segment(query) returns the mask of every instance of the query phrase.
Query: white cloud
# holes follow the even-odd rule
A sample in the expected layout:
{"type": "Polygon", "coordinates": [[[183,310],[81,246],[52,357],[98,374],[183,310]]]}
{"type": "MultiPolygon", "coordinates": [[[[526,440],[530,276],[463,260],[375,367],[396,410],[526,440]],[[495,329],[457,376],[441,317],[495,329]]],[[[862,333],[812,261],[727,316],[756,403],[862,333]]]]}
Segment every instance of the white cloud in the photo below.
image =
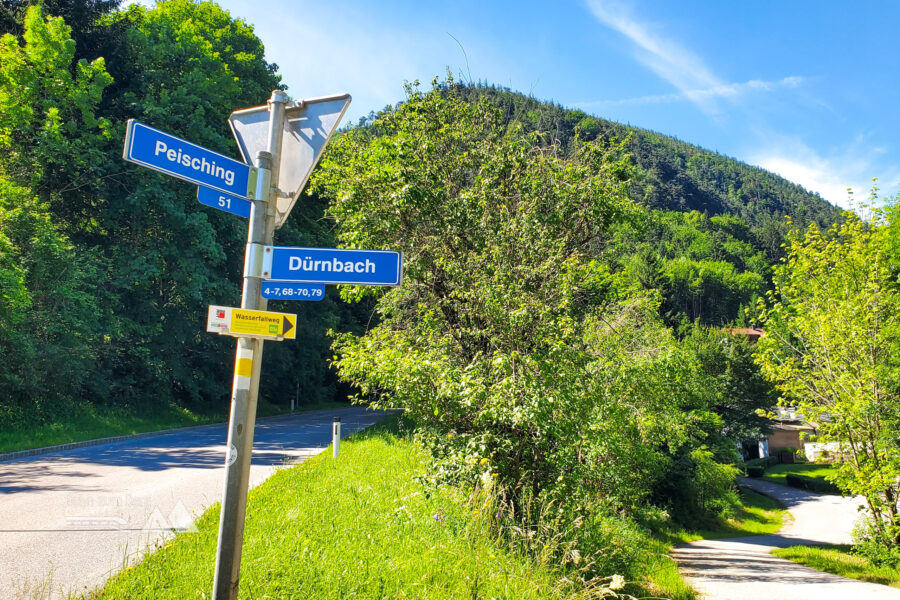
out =
{"type": "Polygon", "coordinates": [[[628,7],[618,2],[607,0],[587,0],[587,6],[597,20],[628,38],[636,47],[635,58],[678,89],[680,94],[692,101],[705,112],[712,113],[716,112],[715,104],[708,95],[697,94],[697,90],[709,90],[719,88],[725,84],[716,77],[696,55],[676,42],[665,38],[661,33],[653,31],[649,25],[639,22],[631,16],[628,7]]]}
{"type": "MultiPolygon", "coordinates": [[[[726,83],[719,79],[695,53],[667,36],[660,28],[635,18],[629,4],[621,0],[585,0],[588,9],[600,23],[620,33],[633,44],[634,58],[677,89],[675,93],[605,101],[583,102],[577,106],[594,108],[624,105],[661,104],[690,101],[708,115],[718,115],[721,100],[737,105],[741,99],[753,94],[766,93],[799,87],[808,81],[805,77],[793,76],[774,81],[752,80],[740,83],[726,83]]],[[[885,150],[870,146],[862,136],[846,146],[823,155],[814,151],[800,140],[762,130],[766,128],[755,111],[745,111],[746,123],[766,145],[750,153],[749,161],[797,183],[839,206],[850,207],[848,189],[852,191],[853,204],[866,202],[873,184],[872,177],[879,177],[880,197],[897,193],[900,171],[893,165],[885,165],[879,159],[885,150]]]]}
{"type": "Polygon", "coordinates": [[[584,108],[596,108],[640,104],[659,104],[680,102],[684,101],[711,100],[718,98],[735,99],[752,92],[770,92],[782,88],[796,88],[806,81],[805,77],[791,76],[775,81],[752,80],[741,83],[722,84],[712,88],[691,90],[683,92],[669,94],[646,96],[616,100],[606,100],[575,103],[575,105],[584,108]]]}
{"type": "Polygon", "coordinates": [[[630,104],[651,104],[690,101],[707,114],[714,115],[720,112],[718,100],[736,102],[746,94],[757,92],[771,92],[778,88],[795,88],[805,81],[803,77],[791,76],[775,81],[751,80],[740,83],[728,83],[723,81],[712,72],[701,58],[651,25],[634,18],[630,6],[618,0],[586,0],[588,9],[600,23],[622,34],[634,44],[634,58],[646,66],[677,89],[677,93],[593,103],[582,103],[581,106],[610,106],[630,104]]]}
{"type": "Polygon", "coordinates": [[[879,196],[896,194],[900,173],[896,168],[886,173],[879,159],[884,153],[884,149],[867,145],[865,137],[861,136],[843,148],[834,150],[826,156],[822,156],[797,139],[789,138],[776,138],[747,160],[819,194],[828,201],[844,208],[852,208],[848,190],[852,191],[852,203],[858,205],[867,200],[873,185],[873,178],[878,177],[879,196]]]}

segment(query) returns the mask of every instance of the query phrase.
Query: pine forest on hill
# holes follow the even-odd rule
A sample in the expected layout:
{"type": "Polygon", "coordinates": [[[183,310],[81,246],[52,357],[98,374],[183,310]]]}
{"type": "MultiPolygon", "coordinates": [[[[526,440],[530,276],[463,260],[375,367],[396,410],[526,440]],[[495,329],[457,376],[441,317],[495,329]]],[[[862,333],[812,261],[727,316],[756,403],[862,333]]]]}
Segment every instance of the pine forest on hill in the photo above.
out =
{"type": "MultiPolygon", "coordinates": [[[[736,442],[757,436],[768,427],[756,410],[773,407],[780,394],[803,394],[791,386],[782,357],[791,350],[771,342],[762,358],[747,341],[721,328],[764,325],[790,339],[801,308],[779,309],[807,293],[793,271],[814,248],[839,266],[836,251],[868,237],[900,265],[890,210],[867,225],[798,186],[766,171],[655,132],[630,127],[490,85],[461,84],[449,78],[428,85],[407,84],[401,101],[340,130],[287,223],[276,235],[277,245],[403,250],[405,281],[399,289],[331,288],[322,303],[270,303],[270,309],[299,313],[296,341],[267,345],[261,396],[271,405],[286,407],[298,392],[302,404],[356,397],[377,406],[401,406],[430,454],[429,484],[469,486],[492,480],[508,513],[560,541],[559,565],[589,579],[618,573],[639,580],[650,537],[662,522],[701,527],[729,514],[735,504],[736,442]]],[[[109,1],[1,0],[0,10],[0,183],[0,420],[19,432],[66,421],[89,406],[137,412],[156,407],[226,417],[234,341],[204,331],[207,305],[238,305],[247,222],[197,204],[194,187],[121,160],[125,123],[132,118],[224,154],[238,156],[226,119],[233,110],[261,104],[283,83],[251,26],[210,2],[170,0],[149,8],[109,1]]],[[[845,488],[876,494],[885,490],[859,489],[848,474],[845,488]]]]}

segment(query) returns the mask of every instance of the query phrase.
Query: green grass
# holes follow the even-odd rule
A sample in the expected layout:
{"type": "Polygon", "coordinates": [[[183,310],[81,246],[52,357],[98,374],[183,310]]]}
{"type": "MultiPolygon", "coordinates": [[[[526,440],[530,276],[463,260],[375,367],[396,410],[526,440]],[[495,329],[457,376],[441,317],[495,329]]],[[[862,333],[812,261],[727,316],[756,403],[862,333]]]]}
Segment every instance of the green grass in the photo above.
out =
{"type": "MultiPolygon", "coordinates": [[[[432,492],[416,479],[425,472],[425,451],[398,432],[395,419],[342,442],[340,459],[334,460],[327,451],[301,465],[281,470],[249,494],[240,583],[240,597],[289,599],[464,598],[550,599],[584,597],[582,584],[563,580],[550,563],[518,554],[492,532],[493,510],[449,487],[432,492]]],[[[209,593],[212,583],[219,510],[214,506],[197,521],[198,533],[183,533],[109,581],[100,596],[105,599],[130,598],[199,598],[209,593]]]]}
{"type": "MultiPolygon", "coordinates": [[[[229,417],[224,407],[221,412],[197,413],[181,407],[170,405],[141,409],[126,407],[104,406],[83,402],[66,407],[65,413],[55,416],[47,422],[7,429],[0,440],[0,453],[4,453],[108,437],[223,422],[229,417]]],[[[260,403],[257,416],[270,416],[289,412],[287,408],[266,403],[260,403]]],[[[333,402],[301,407],[301,411],[348,406],[344,403],[333,402]]]]}
{"type": "Polygon", "coordinates": [[[641,599],[649,594],[654,598],[668,598],[674,600],[696,600],[698,597],[695,591],[686,583],[678,570],[676,562],[669,555],[673,545],[673,537],[664,534],[665,539],[659,539],[653,540],[650,550],[650,558],[645,567],[646,571],[646,580],[641,583],[647,594],[634,594],[641,599]]]}
{"type": "Polygon", "coordinates": [[[766,469],[762,479],[783,485],[787,485],[786,480],[787,473],[792,473],[809,477],[825,480],[826,476],[834,474],[836,471],[832,465],[827,464],[807,463],[801,464],[783,464],[775,465],[766,469]]]}
{"type": "Polygon", "coordinates": [[[736,508],[732,516],[722,521],[719,527],[713,530],[703,530],[698,533],[705,539],[713,539],[754,535],[762,535],[775,533],[780,530],[788,513],[780,503],[769,497],[755,492],[746,488],[740,488],[741,506],[736,508]]]}
{"type": "Polygon", "coordinates": [[[658,559],[653,560],[647,569],[649,581],[646,587],[650,593],[677,600],[694,600],[696,596],[692,589],[686,584],[678,571],[675,562],[667,555],[673,545],[704,539],[714,539],[776,533],[782,526],[787,513],[781,504],[770,498],[745,488],[739,488],[741,506],[735,508],[731,518],[721,519],[716,527],[710,529],[688,530],[670,530],[662,532],[658,541],[659,547],[653,550],[658,559]]]}
{"type": "Polygon", "coordinates": [[[774,550],[772,554],[818,570],[849,578],[896,587],[900,588],[900,570],[889,567],[876,567],[868,559],[850,553],[851,546],[841,545],[819,547],[797,546],[774,550]]]}
{"type": "MultiPolygon", "coordinates": [[[[494,510],[449,486],[432,492],[416,479],[426,471],[426,452],[397,430],[397,421],[393,419],[342,442],[340,459],[334,461],[327,452],[297,466],[280,471],[250,493],[242,559],[241,598],[443,598],[584,598],[590,595],[574,576],[558,571],[551,551],[520,552],[493,528],[494,510]]],[[[207,511],[197,522],[199,533],[181,534],[110,580],[100,594],[101,598],[197,598],[209,593],[212,581],[218,522],[218,506],[207,511]]],[[[742,490],[743,507],[714,530],[673,535],[649,540],[642,571],[646,576],[624,590],[641,598],[697,599],[693,590],[685,583],[668,553],[673,543],[706,537],[768,533],[780,527],[782,511],[769,498],[742,490]]]]}
{"type": "Polygon", "coordinates": [[[771,534],[781,529],[785,518],[789,518],[788,513],[780,503],[773,499],[745,488],[740,488],[739,493],[741,505],[733,509],[732,517],[720,519],[715,527],[690,530],[678,530],[667,532],[668,540],[673,543],[684,543],[704,539],[720,539],[724,538],[771,534]]]}

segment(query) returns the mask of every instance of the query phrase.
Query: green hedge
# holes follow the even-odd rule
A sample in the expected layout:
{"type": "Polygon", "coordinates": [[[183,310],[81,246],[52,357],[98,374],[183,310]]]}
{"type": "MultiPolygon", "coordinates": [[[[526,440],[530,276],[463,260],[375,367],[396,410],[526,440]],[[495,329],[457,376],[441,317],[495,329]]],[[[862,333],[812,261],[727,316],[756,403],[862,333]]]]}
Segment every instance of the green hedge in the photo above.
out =
{"type": "Polygon", "coordinates": [[[786,474],[786,483],[790,486],[818,493],[841,495],[841,490],[833,483],[820,478],[809,477],[790,473],[786,474]]]}
{"type": "Polygon", "coordinates": [[[744,465],[749,469],[751,467],[761,466],[764,470],[772,466],[779,464],[778,456],[769,456],[763,458],[753,459],[745,461],[744,465]]]}
{"type": "Polygon", "coordinates": [[[750,465],[746,467],[748,477],[758,478],[763,476],[765,471],[765,467],[761,465],[750,465]]]}

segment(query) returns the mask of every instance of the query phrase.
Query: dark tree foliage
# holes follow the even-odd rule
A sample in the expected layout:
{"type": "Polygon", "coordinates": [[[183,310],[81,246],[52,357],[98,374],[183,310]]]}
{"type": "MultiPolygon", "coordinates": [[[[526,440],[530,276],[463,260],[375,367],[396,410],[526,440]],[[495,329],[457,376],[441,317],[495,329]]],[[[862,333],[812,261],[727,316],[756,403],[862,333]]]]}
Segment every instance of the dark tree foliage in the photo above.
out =
{"type": "Polygon", "coordinates": [[[41,5],[45,15],[62,17],[71,29],[71,34],[76,44],[76,57],[92,59],[102,55],[98,50],[104,39],[109,37],[110,33],[109,29],[99,23],[103,16],[113,12],[122,4],[122,0],[0,0],[0,35],[8,33],[20,37],[24,32],[23,22],[25,13],[29,6],[41,5]]]}
{"type": "Polygon", "coordinates": [[[622,228],[607,254],[618,264],[625,278],[642,289],[656,291],[661,297],[660,311],[667,324],[677,328],[697,322],[706,325],[723,326],[742,319],[743,310],[769,289],[770,261],[755,232],[739,217],[724,215],[710,217],[698,212],[652,211],[641,229],[622,228]]]}
{"type": "MultiPolygon", "coordinates": [[[[14,35],[6,35],[0,48],[0,185],[7,179],[0,202],[0,273],[9,301],[0,305],[5,335],[0,334],[0,349],[17,344],[30,354],[28,364],[45,365],[65,351],[70,357],[59,377],[42,379],[26,369],[10,368],[0,373],[0,387],[10,401],[43,398],[51,406],[66,398],[138,406],[173,403],[207,411],[227,407],[234,340],[207,334],[203,328],[206,305],[238,303],[247,221],[197,204],[196,187],[124,162],[121,157],[125,121],[132,117],[230,156],[238,154],[226,118],[232,110],[262,104],[280,84],[275,65],[265,61],[263,47],[250,26],[211,3],[173,0],[150,9],[137,5],[115,11],[117,3],[44,3],[44,14],[14,2],[3,5],[14,35]],[[32,324],[56,308],[71,322],[65,336],[52,335],[32,324]],[[31,220],[15,209],[25,198],[31,220]],[[55,12],[73,18],[74,27],[51,15],[55,12]],[[50,279],[39,274],[61,272],[50,279]]],[[[266,370],[273,373],[261,390],[262,396],[286,404],[300,389],[300,403],[330,399],[342,391],[327,363],[330,353],[327,329],[353,329],[353,322],[367,320],[366,304],[347,310],[333,292],[324,302],[277,307],[301,314],[297,343],[269,344],[266,370]]],[[[335,243],[322,219],[323,201],[302,201],[278,236],[278,243],[331,246],[335,243]]]]}

